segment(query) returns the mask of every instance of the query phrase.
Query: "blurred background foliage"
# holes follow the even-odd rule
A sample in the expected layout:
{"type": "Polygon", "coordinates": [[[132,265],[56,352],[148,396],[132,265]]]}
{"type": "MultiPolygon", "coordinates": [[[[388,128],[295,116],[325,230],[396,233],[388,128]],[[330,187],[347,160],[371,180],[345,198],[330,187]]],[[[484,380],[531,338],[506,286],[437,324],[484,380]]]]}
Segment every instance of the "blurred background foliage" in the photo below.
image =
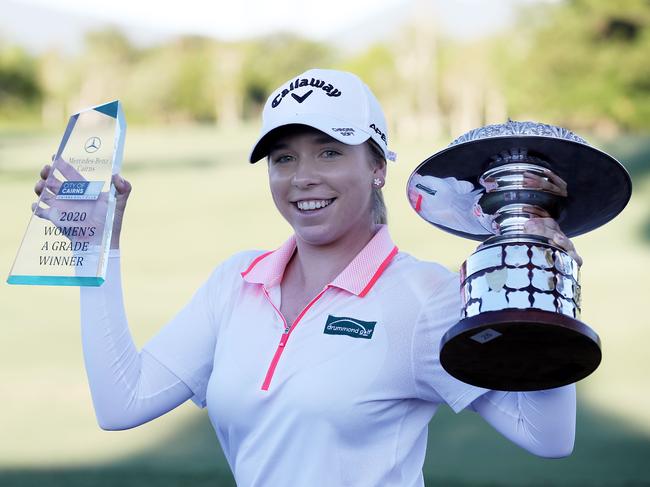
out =
{"type": "Polygon", "coordinates": [[[291,75],[314,66],[344,68],[359,74],[382,100],[397,136],[403,133],[450,136],[485,123],[534,117],[609,137],[628,131],[644,131],[650,128],[650,3],[645,0],[573,0],[521,6],[516,24],[502,33],[470,42],[450,41],[438,33],[432,18],[415,10],[388,40],[377,41],[359,52],[338,50],[325,43],[283,33],[235,42],[224,42],[208,38],[185,36],[152,47],[136,48],[118,28],[87,33],[82,51],[74,55],[52,50],[35,55],[7,42],[0,42],[0,125],[22,123],[49,127],[60,126],[71,112],[97,101],[119,97],[128,108],[130,123],[162,123],[193,122],[232,126],[258,117],[267,94],[291,75]]]}

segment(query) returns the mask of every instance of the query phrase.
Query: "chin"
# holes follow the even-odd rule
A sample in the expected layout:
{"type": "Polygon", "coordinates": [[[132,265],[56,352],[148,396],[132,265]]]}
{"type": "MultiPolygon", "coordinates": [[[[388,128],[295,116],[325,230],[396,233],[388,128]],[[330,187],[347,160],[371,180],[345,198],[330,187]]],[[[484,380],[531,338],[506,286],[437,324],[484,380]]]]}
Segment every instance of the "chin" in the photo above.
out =
{"type": "Polygon", "coordinates": [[[339,235],[330,229],[321,227],[304,227],[300,228],[293,228],[297,238],[306,243],[315,246],[322,246],[329,245],[340,239],[340,235],[339,235]]]}

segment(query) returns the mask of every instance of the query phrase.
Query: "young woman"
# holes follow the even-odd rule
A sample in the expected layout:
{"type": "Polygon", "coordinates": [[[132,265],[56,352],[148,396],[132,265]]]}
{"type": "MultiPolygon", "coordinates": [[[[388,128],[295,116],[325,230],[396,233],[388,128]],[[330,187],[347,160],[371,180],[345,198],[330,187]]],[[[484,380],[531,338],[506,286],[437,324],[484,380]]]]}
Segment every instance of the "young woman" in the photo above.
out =
{"type": "MultiPolygon", "coordinates": [[[[524,393],[489,391],[459,382],[440,367],[437,347],[444,332],[457,320],[459,307],[458,277],[438,264],[421,261],[397,249],[389,236],[381,191],[386,179],[386,159],[390,157],[386,125],[379,103],[364,83],[352,73],[328,70],[310,70],[286,82],[270,96],[264,109],[262,132],[251,153],[250,163],[267,158],[270,190],[277,208],[295,232],[280,248],[270,252],[244,251],[222,263],[175,318],[138,351],[132,342],[122,302],[119,249],[121,223],[131,185],[118,175],[114,178],[118,199],[110,260],[106,282],[102,287],[81,289],[82,336],[85,360],[97,418],[102,429],[128,429],[155,418],[190,399],[207,410],[238,486],[422,486],[428,422],[442,402],[459,411],[467,407],[478,413],[506,437],[535,454],[550,457],[566,456],[572,451],[575,426],[575,386],[524,393]]],[[[573,246],[553,221],[539,218],[530,230],[554,238],[577,258],[573,246]]],[[[41,193],[51,168],[45,167],[35,191],[41,193]]]]}

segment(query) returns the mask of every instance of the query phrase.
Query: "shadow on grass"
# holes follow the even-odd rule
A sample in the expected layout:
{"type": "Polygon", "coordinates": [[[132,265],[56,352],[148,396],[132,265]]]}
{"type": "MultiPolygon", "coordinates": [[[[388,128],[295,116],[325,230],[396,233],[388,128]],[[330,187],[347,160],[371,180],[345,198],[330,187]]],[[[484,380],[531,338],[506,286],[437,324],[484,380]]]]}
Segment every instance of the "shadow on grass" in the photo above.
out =
{"type": "Polygon", "coordinates": [[[5,487],[33,487],[37,486],[58,487],[144,487],[148,486],[163,487],[237,487],[229,473],[207,472],[195,473],[179,471],[166,471],[162,468],[153,471],[149,471],[145,469],[129,470],[114,468],[71,468],[67,469],[37,470],[23,471],[17,470],[0,472],[0,486],[5,487]]]}
{"type": "Polygon", "coordinates": [[[619,419],[596,412],[583,404],[578,411],[576,440],[574,451],[570,457],[559,459],[546,459],[535,456],[516,446],[497,433],[475,413],[464,412],[457,416],[447,409],[439,412],[439,417],[434,418],[429,432],[429,446],[424,471],[429,485],[460,485],[503,486],[650,486],[650,436],[644,435],[619,419]]]}
{"type": "MultiPolygon", "coordinates": [[[[650,438],[617,419],[601,414],[582,405],[578,413],[578,431],[574,453],[566,459],[543,459],[525,452],[500,436],[476,414],[467,411],[455,416],[448,408],[442,408],[431,423],[427,460],[424,470],[427,485],[450,487],[473,486],[477,487],[502,486],[650,486],[650,438]]],[[[41,470],[0,470],[0,485],[7,487],[63,486],[70,487],[139,487],[152,484],[157,487],[186,486],[235,487],[234,482],[206,415],[202,415],[191,421],[180,431],[173,432],[155,448],[143,451],[139,454],[106,466],[41,470]]]]}

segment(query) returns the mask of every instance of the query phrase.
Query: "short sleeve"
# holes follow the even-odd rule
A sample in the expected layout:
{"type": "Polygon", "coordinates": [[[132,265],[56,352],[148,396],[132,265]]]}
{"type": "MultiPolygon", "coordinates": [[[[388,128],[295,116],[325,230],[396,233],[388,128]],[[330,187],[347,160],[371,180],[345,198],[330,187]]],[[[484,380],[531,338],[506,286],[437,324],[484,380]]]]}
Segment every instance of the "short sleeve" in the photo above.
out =
{"type": "Polygon", "coordinates": [[[415,387],[419,398],[435,402],[442,400],[448,404],[455,412],[459,412],[488,390],[467,384],[453,377],[445,371],[440,362],[439,353],[441,340],[447,330],[459,320],[461,306],[458,275],[450,274],[424,304],[415,325],[412,346],[412,358],[415,387]]]}

